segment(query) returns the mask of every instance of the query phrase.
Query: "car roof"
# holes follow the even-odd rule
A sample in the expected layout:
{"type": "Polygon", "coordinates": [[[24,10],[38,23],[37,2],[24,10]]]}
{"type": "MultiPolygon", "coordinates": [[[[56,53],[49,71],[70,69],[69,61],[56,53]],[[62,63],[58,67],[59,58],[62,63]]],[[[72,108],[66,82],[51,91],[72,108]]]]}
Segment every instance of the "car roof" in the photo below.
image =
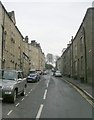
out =
{"type": "Polygon", "coordinates": [[[60,72],[58,69],[56,72],[60,72]]]}
{"type": "Polygon", "coordinates": [[[28,71],[37,71],[35,69],[31,69],[28,71]]]}

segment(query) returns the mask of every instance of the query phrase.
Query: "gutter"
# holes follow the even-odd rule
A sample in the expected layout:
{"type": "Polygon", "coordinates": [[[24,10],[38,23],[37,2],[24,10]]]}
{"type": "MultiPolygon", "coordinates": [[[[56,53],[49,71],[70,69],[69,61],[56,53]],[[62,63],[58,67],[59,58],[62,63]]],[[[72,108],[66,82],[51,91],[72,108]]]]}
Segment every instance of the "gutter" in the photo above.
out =
{"type": "Polygon", "coordinates": [[[82,93],[83,91],[83,94],[87,96],[89,100],[90,99],[94,105],[94,97],[84,90],[80,87],[66,79],[63,78],[64,81],[68,83],[73,87],[75,88],[75,87],[81,91],[82,93]]]}

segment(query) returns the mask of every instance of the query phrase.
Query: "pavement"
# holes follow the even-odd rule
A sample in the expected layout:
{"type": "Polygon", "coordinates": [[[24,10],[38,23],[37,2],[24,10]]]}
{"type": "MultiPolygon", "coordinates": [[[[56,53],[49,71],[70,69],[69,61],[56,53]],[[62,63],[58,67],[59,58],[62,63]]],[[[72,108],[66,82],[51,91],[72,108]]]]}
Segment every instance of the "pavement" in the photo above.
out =
{"type": "Polygon", "coordinates": [[[92,87],[93,86],[87,83],[82,83],[81,80],[70,78],[65,76],[61,77],[63,78],[69,82],[75,85],[76,86],[86,94],[94,100],[94,97],[92,93],[93,92],[92,87]]]}

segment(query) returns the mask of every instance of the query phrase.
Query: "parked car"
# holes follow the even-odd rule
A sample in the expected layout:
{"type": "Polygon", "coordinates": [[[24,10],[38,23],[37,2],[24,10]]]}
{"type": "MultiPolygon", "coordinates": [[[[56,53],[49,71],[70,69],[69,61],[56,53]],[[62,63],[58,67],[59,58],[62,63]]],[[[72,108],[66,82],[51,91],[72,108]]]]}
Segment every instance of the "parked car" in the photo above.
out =
{"type": "Polygon", "coordinates": [[[31,73],[33,74],[29,74],[27,78],[27,82],[35,82],[39,81],[37,73],[31,73]]]}
{"type": "Polygon", "coordinates": [[[42,75],[42,71],[40,70],[36,70],[36,72],[40,75],[42,75]]]}
{"type": "Polygon", "coordinates": [[[52,73],[53,76],[55,76],[55,74],[56,70],[55,69],[52,73]]]}
{"type": "Polygon", "coordinates": [[[41,70],[36,70],[37,73],[39,77],[40,80],[42,73],[42,71],[41,70]]]}
{"type": "Polygon", "coordinates": [[[40,77],[39,73],[35,72],[37,71],[33,69],[29,71],[29,75],[27,77],[27,82],[35,82],[39,81],[40,77]]]}
{"type": "Polygon", "coordinates": [[[48,70],[44,70],[43,73],[43,75],[46,75],[50,72],[48,70]]]}
{"type": "Polygon", "coordinates": [[[26,78],[23,78],[23,74],[22,71],[10,70],[0,70],[0,81],[2,81],[2,83],[0,85],[0,90],[2,93],[2,98],[3,100],[7,100],[13,103],[14,103],[17,97],[17,96],[21,94],[23,97],[25,94],[25,90],[27,86],[27,83],[26,78]]]}
{"type": "Polygon", "coordinates": [[[55,77],[62,77],[62,75],[60,71],[58,70],[54,73],[55,75],[55,77]]]}

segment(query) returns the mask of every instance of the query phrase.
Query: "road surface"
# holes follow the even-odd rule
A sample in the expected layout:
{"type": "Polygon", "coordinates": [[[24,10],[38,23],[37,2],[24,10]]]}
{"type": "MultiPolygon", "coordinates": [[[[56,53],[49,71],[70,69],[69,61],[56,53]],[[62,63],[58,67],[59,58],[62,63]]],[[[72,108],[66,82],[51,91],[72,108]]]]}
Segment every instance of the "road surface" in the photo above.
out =
{"type": "Polygon", "coordinates": [[[92,118],[92,107],[77,91],[71,86],[68,83],[64,82],[62,78],[58,78],[53,76],[50,74],[42,76],[40,81],[36,83],[28,83],[27,89],[26,90],[26,94],[23,98],[23,96],[18,96],[17,100],[16,100],[15,104],[14,104],[3,102],[2,106],[3,118],[92,118]]]}

